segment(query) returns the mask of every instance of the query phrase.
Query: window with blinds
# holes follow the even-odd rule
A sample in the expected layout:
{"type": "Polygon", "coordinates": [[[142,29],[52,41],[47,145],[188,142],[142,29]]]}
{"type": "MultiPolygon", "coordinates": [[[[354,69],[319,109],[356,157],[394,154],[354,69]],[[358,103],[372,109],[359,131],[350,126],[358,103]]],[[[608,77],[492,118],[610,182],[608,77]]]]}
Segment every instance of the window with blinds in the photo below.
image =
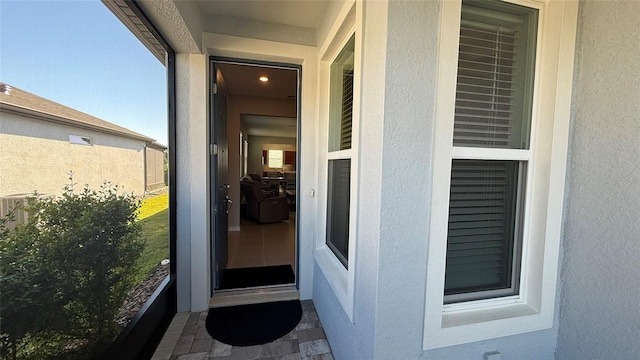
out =
{"type": "Polygon", "coordinates": [[[456,302],[503,296],[516,295],[519,289],[520,261],[524,192],[530,144],[531,114],[537,19],[537,10],[498,1],[464,1],[462,6],[453,141],[447,245],[445,280],[445,303],[456,302]],[[478,148],[477,156],[468,156],[474,152],[456,152],[457,148],[478,148]],[[490,159],[482,157],[486,148],[494,149],[490,159]],[[524,161],[522,156],[521,150],[527,150],[524,161]]]}
{"type": "Polygon", "coordinates": [[[329,144],[329,151],[351,150],[353,102],[354,51],[355,39],[356,38],[352,37],[338,55],[331,65],[330,103],[329,144]]]}
{"type": "Polygon", "coordinates": [[[353,111],[355,36],[352,36],[330,65],[330,82],[328,150],[327,214],[326,221],[326,245],[332,251],[343,266],[348,269],[350,208],[351,204],[351,174],[353,111]]]}
{"type": "Polygon", "coordinates": [[[268,150],[268,167],[271,168],[283,168],[284,151],[282,150],[268,150]]]}
{"type": "MultiPolygon", "coordinates": [[[[495,290],[515,288],[518,280],[514,265],[518,258],[518,248],[515,239],[519,237],[519,223],[518,195],[521,186],[520,161],[453,160],[451,175],[446,269],[445,274],[445,295],[449,295],[493,291],[484,295],[496,296],[495,290]]],[[[504,294],[511,295],[511,289],[504,294]]]]}
{"type": "Polygon", "coordinates": [[[461,21],[453,146],[528,149],[532,98],[530,92],[533,79],[533,53],[535,49],[535,40],[530,39],[535,32],[532,28],[531,9],[521,7],[511,4],[499,4],[489,2],[464,2],[461,21]],[[501,8],[520,10],[522,14],[502,12],[501,8]]]}
{"type": "Polygon", "coordinates": [[[348,268],[349,223],[351,161],[350,159],[329,160],[328,176],[329,180],[328,185],[327,224],[327,245],[334,253],[343,265],[348,268]]]}
{"type": "Polygon", "coordinates": [[[342,80],[343,81],[342,100],[341,124],[340,129],[340,150],[350,149],[351,147],[352,128],[353,98],[353,68],[351,65],[351,69],[344,69],[342,80]]]}

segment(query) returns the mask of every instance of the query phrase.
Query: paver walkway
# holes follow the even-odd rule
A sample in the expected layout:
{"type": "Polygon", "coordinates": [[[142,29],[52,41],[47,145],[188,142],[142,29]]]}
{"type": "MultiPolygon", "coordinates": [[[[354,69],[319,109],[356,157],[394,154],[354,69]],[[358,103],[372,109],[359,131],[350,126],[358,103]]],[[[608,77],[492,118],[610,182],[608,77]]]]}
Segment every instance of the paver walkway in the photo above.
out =
{"type": "Polygon", "coordinates": [[[333,356],[312,301],[307,300],[301,302],[303,311],[302,319],[295,329],[283,337],[273,342],[260,345],[244,347],[228,345],[214,339],[208,334],[205,325],[207,312],[195,313],[178,313],[175,317],[151,360],[203,360],[207,359],[226,360],[329,360],[333,360],[333,356]]]}

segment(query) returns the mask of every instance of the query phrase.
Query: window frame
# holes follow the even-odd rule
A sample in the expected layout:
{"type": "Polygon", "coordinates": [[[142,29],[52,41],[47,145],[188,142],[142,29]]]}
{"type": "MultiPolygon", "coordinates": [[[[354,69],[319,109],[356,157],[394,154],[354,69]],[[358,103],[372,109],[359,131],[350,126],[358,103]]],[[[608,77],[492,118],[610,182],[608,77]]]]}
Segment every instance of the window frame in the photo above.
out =
{"type": "MultiPolygon", "coordinates": [[[[520,109],[520,147],[508,146],[455,144],[456,121],[454,116],[454,133],[451,148],[451,161],[458,160],[501,161],[513,161],[518,163],[517,180],[516,211],[514,221],[514,239],[511,262],[511,286],[507,288],[477,291],[448,295],[444,296],[446,307],[451,304],[483,299],[499,298],[520,294],[520,285],[522,249],[527,237],[523,230],[528,212],[527,204],[531,203],[531,194],[529,185],[532,180],[532,172],[527,170],[530,166],[533,153],[531,146],[535,140],[535,129],[537,121],[532,111],[533,105],[536,100],[535,95],[536,73],[538,54],[539,21],[541,14],[541,8],[536,6],[526,6],[530,9],[537,10],[536,14],[530,17],[523,29],[536,31],[533,33],[527,32],[525,51],[514,54],[513,62],[517,62],[516,56],[527,55],[525,65],[520,67],[520,78],[522,82],[522,105],[520,109]],[[528,41],[533,39],[536,45],[534,49],[528,41]],[[537,24],[530,20],[537,20],[537,24]],[[523,135],[529,138],[524,139],[523,135]]],[[[471,4],[467,14],[477,15],[478,11],[489,13],[495,13],[504,18],[509,18],[512,14],[504,14],[501,9],[505,4],[521,6],[522,4],[496,0],[492,9],[481,7],[471,4]]],[[[458,42],[460,48],[460,37],[462,37],[462,8],[461,4],[461,11],[458,42]]],[[[458,99],[457,85],[461,81],[457,80],[455,101],[470,101],[466,98],[458,99]]],[[[460,77],[459,64],[456,60],[456,74],[460,77]]],[[[517,108],[519,102],[516,97],[515,103],[509,105],[517,108]]],[[[456,107],[454,107],[454,114],[458,114],[456,107]]],[[[464,86],[469,86],[468,82],[464,82],[464,86]]],[[[482,17],[492,17],[487,14],[482,17]]],[[[473,130],[458,130],[464,132],[473,130]]],[[[469,28],[468,24],[464,27],[469,28]]]]}
{"type": "Polygon", "coordinates": [[[567,2],[524,0],[503,0],[506,2],[538,9],[538,19],[530,146],[528,150],[514,149],[509,151],[511,160],[527,161],[527,167],[520,280],[518,295],[507,296],[448,304],[444,304],[444,286],[447,238],[451,159],[505,160],[501,150],[492,148],[465,148],[452,146],[460,27],[461,1],[443,1],[440,23],[433,155],[433,168],[439,170],[432,173],[431,213],[428,245],[423,344],[424,350],[552,328],[555,309],[556,288],[569,125],[574,52],[577,17],[577,2],[567,2]]]}
{"type": "Polygon", "coordinates": [[[93,146],[94,145],[92,137],[70,134],[69,137],[69,143],[73,145],[93,146]]]}
{"type": "Polygon", "coordinates": [[[161,283],[139,311],[113,342],[104,358],[133,359],[138,359],[154,352],[177,311],[177,182],[176,159],[177,139],[176,92],[176,53],[151,21],[137,2],[133,0],[126,0],[120,4],[110,0],[102,2],[149,50],[166,66],[168,146],[169,183],[168,187],[169,197],[169,250],[170,268],[169,275],[161,283]],[[143,27],[147,32],[142,32],[143,27]]]}
{"type": "Polygon", "coordinates": [[[315,260],[349,319],[353,321],[354,307],[357,229],[357,211],[358,193],[357,186],[358,178],[359,126],[360,110],[361,52],[362,36],[360,30],[362,26],[362,3],[354,1],[349,1],[344,4],[319,52],[319,97],[320,121],[318,127],[319,170],[318,175],[318,196],[317,209],[318,219],[314,255],[315,260]],[[331,77],[330,66],[353,36],[355,37],[354,48],[354,66],[351,149],[329,151],[329,143],[330,125],[331,77]],[[349,225],[348,270],[329,247],[326,241],[328,193],[328,172],[329,160],[350,159],[351,163],[349,225]]]}

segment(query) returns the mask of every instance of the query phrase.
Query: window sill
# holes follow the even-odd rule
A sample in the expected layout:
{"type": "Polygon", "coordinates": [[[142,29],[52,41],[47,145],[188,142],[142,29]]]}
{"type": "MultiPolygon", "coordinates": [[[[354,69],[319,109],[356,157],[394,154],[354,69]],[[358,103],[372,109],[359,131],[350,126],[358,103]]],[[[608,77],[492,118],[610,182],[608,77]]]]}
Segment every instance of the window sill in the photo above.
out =
{"type": "Polygon", "coordinates": [[[449,312],[443,312],[442,319],[442,327],[447,328],[485,322],[519,317],[538,314],[538,311],[527,305],[520,303],[515,304],[505,305],[491,307],[485,307],[476,309],[464,310],[456,310],[449,312]]]}
{"type": "Polygon", "coordinates": [[[348,272],[328,247],[324,246],[314,251],[314,257],[319,267],[345,312],[350,320],[353,321],[353,291],[350,292],[348,272]]]}
{"type": "Polygon", "coordinates": [[[441,326],[430,328],[425,335],[423,346],[425,350],[491,339],[551,328],[553,324],[553,318],[551,312],[541,312],[526,304],[519,302],[518,303],[504,304],[456,310],[444,309],[441,316],[441,326]]]}

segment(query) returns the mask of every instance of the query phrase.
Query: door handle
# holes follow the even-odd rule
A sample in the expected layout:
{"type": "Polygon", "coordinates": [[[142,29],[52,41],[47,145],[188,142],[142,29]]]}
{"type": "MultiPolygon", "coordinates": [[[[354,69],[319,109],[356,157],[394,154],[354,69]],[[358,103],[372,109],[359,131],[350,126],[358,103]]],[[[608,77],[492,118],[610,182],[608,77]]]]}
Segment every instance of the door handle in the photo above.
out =
{"type": "Polygon", "coordinates": [[[230,189],[230,184],[224,184],[218,188],[221,190],[226,189],[230,189]]]}
{"type": "Polygon", "coordinates": [[[225,199],[227,202],[227,208],[226,213],[228,214],[231,208],[232,208],[233,202],[227,195],[225,199]]]}

